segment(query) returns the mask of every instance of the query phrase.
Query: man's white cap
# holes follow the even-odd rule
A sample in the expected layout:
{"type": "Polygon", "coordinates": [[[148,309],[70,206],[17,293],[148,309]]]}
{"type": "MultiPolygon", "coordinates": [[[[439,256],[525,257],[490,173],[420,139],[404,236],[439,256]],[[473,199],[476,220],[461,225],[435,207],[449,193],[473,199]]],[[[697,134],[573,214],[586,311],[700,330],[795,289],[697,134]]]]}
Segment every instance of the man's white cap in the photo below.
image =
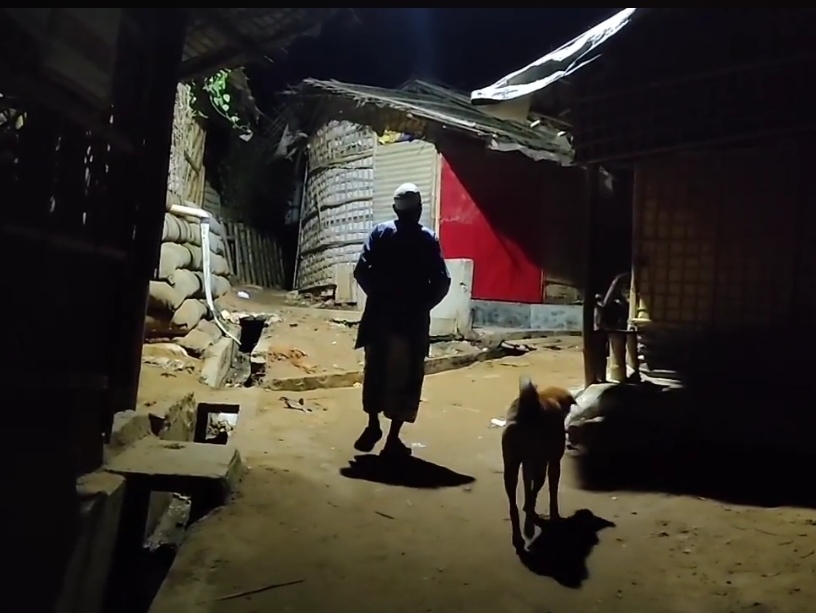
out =
{"type": "Polygon", "coordinates": [[[421,203],[421,194],[419,189],[414,183],[404,183],[397,188],[394,193],[394,201],[396,209],[410,209],[421,203]]]}

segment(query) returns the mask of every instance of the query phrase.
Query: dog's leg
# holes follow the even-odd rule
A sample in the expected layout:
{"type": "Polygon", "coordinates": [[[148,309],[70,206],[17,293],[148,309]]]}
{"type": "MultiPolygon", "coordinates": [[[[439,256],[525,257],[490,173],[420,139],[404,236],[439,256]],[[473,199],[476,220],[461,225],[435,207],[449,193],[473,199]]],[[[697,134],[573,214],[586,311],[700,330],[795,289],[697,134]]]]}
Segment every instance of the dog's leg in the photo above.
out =
{"type": "Polygon", "coordinates": [[[550,518],[552,520],[557,520],[560,516],[558,502],[558,492],[561,470],[560,461],[553,461],[549,463],[547,472],[549,479],[549,496],[550,518]]]}
{"type": "Polygon", "coordinates": [[[517,494],[518,476],[521,465],[520,461],[513,453],[510,449],[509,445],[503,444],[502,448],[503,454],[504,473],[503,474],[505,491],[508,499],[509,510],[512,534],[512,542],[517,551],[523,550],[524,546],[524,540],[521,532],[519,512],[516,498],[517,494]]]}
{"type": "Polygon", "coordinates": [[[547,464],[536,467],[532,472],[532,483],[530,493],[530,499],[529,504],[525,509],[526,515],[525,520],[525,524],[530,526],[529,530],[532,532],[536,523],[539,518],[537,511],[537,500],[539,493],[544,485],[547,473],[547,464]]]}
{"type": "Polygon", "coordinates": [[[531,498],[529,506],[526,511],[534,517],[536,517],[537,499],[539,494],[545,483],[547,474],[547,464],[537,468],[533,472],[532,477],[531,498]]]}
{"type": "Polygon", "coordinates": [[[525,515],[523,534],[527,539],[531,539],[535,533],[535,524],[536,512],[535,512],[537,492],[536,485],[537,470],[528,462],[522,463],[522,475],[524,490],[524,504],[523,508],[525,515]]]}

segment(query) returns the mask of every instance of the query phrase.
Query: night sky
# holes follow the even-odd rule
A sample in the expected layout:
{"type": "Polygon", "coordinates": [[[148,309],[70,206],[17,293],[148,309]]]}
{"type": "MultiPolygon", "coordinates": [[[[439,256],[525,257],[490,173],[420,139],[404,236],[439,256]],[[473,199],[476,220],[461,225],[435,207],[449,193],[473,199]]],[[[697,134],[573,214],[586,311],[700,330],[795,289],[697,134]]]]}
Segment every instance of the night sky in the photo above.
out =
{"type": "Polygon", "coordinates": [[[344,27],[334,24],[325,29],[319,38],[304,39],[290,48],[286,59],[275,64],[248,71],[256,96],[265,98],[308,77],[336,80],[394,88],[410,78],[423,78],[465,91],[484,86],[534,60],[621,9],[573,8],[528,9],[426,8],[359,8],[354,10],[361,23],[344,27]]]}

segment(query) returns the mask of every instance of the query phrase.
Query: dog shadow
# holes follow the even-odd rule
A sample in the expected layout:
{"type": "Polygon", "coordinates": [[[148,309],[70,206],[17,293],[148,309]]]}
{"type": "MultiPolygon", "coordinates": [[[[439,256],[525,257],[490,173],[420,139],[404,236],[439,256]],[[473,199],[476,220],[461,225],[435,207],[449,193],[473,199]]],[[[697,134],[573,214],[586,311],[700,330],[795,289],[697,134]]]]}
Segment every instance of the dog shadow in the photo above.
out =
{"type": "Polygon", "coordinates": [[[407,487],[419,489],[437,489],[467,485],[475,481],[474,477],[458,473],[452,470],[432,462],[411,456],[397,460],[384,458],[378,455],[366,454],[356,456],[350,461],[349,465],[340,469],[340,474],[348,479],[364,480],[381,484],[407,487]]]}
{"type": "Polygon", "coordinates": [[[589,575],[586,562],[594,547],[599,542],[598,533],[605,528],[615,527],[614,523],[593,514],[590,510],[582,509],[570,517],[554,521],[540,517],[536,522],[541,532],[530,542],[526,550],[520,550],[518,554],[521,561],[527,569],[536,574],[552,578],[564,587],[575,589],[580,588],[589,575]]]}

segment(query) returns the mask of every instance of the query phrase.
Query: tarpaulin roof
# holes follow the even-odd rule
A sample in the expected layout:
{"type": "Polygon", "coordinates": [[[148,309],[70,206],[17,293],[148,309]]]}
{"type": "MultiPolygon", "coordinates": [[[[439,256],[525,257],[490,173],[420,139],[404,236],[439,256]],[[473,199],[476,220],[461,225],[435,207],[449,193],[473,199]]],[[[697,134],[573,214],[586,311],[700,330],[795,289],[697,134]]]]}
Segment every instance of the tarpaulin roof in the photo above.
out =
{"type": "Polygon", "coordinates": [[[470,100],[475,104],[487,104],[507,101],[529,96],[572,74],[600,57],[603,45],[631,23],[634,19],[650,9],[636,8],[626,8],[563,45],[528,65],[507,75],[487,87],[473,91],[470,100]]]}

